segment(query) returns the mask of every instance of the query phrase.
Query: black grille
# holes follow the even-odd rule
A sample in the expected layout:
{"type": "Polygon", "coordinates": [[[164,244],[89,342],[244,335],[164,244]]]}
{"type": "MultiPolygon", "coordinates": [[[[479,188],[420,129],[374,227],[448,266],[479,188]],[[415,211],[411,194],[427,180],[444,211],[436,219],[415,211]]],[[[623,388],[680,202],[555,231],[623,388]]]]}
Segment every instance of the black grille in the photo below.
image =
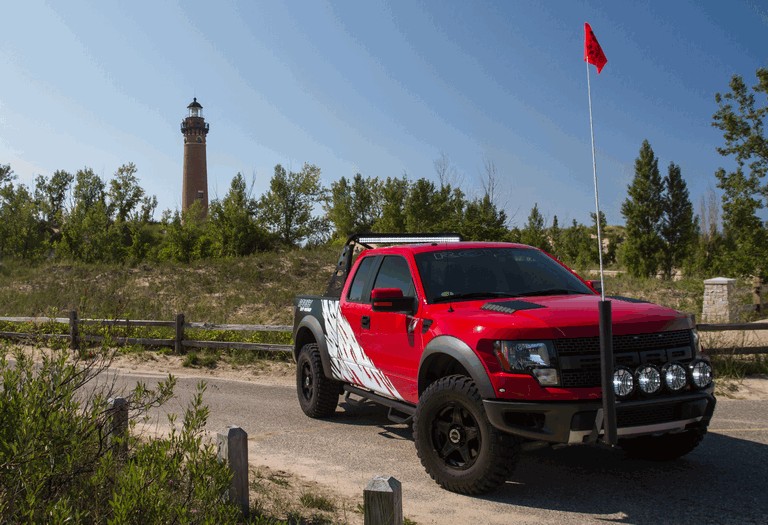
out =
{"type": "Polygon", "coordinates": [[[581,370],[576,370],[570,369],[561,371],[561,382],[562,386],[568,388],[591,387],[597,387],[601,386],[600,366],[595,369],[581,370]]]}
{"type": "MultiPolygon", "coordinates": [[[[678,331],[621,336],[613,336],[614,353],[633,352],[656,349],[666,349],[691,345],[691,331],[686,329],[678,331]]],[[[558,355],[566,355],[600,353],[599,337],[556,339],[554,343],[558,355]]]]}
{"type": "MultiPolygon", "coordinates": [[[[613,337],[615,364],[633,368],[645,363],[660,365],[670,361],[688,362],[693,358],[692,335],[690,330],[624,336],[613,337]]],[[[578,338],[554,340],[554,344],[560,364],[561,386],[568,388],[601,387],[601,377],[599,351],[599,337],[592,338],[578,338]]]]}
{"type": "Polygon", "coordinates": [[[648,406],[626,407],[617,407],[617,427],[619,428],[648,425],[670,422],[680,419],[677,408],[681,405],[678,403],[668,403],[666,404],[656,404],[648,406]]]}

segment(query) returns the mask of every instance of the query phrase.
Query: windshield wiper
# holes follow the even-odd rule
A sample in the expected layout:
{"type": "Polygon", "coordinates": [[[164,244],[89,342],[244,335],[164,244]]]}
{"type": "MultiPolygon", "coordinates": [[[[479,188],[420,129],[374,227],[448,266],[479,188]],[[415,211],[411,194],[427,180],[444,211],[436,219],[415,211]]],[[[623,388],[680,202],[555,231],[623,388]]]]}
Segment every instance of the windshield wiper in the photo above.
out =
{"type": "Polygon", "coordinates": [[[433,301],[435,303],[457,300],[480,298],[491,298],[514,297],[518,295],[505,292],[471,292],[469,293],[463,293],[445,296],[436,297],[433,301]]]}
{"type": "Polygon", "coordinates": [[[589,293],[570,289],[556,288],[549,288],[551,289],[546,289],[523,292],[516,294],[521,297],[530,296],[564,295],[578,294],[585,295],[589,293]]]}

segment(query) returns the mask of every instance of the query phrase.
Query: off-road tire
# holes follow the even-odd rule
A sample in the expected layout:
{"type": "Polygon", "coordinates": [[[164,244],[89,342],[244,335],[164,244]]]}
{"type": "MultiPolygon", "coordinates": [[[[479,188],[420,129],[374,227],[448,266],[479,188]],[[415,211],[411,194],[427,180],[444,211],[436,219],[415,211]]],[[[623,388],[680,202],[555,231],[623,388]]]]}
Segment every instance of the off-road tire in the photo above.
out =
{"type": "Polygon", "coordinates": [[[688,430],[680,433],[666,434],[659,436],[644,436],[619,440],[619,445],[629,457],[655,461],[669,461],[674,460],[687,454],[697,447],[702,440],[707,431],[705,426],[704,428],[688,430]]]}
{"type": "Polygon", "coordinates": [[[299,404],[306,415],[313,418],[325,418],[331,416],[336,411],[340,389],[340,383],[326,377],[323,370],[320,354],[316,342],[302,346],[297,359],[296,382],[299,404]]]}
{"type": "Polygon", "coordinates": [[[516,465],[519,458],[520,444],[517,438],[501,432],[491,425],[485,412],[480,394],[473,380],[463,375],[452,375],[437,380],[426,389],[420,398],[413,421],[414,439],[418,455],[428,474],[441,486],[449,491],[465,494],[478,494],[490,492],[506,481],[516,465]]]}

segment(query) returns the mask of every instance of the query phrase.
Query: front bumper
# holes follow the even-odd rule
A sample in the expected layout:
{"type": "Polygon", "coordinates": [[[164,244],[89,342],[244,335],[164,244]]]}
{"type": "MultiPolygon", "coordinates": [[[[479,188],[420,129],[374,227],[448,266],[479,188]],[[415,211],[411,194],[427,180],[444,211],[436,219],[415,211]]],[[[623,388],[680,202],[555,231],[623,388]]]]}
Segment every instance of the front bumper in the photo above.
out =
{"type": "MultiPolygon", "coordinates": [[[[483,400],[484,408],[491,424],[501,431],[527,439],[565,444],[577,444],[589,442],[599,432],[595,428],[597,413],[602,407],[602,401],[568,402],[526,402],[491,400],[483,400]]],[[[689,428],[706,427],[711,419],[716,403],[712,388],[706,390],[667,397],[619,402],[616,403],[617,431],[619,438],[633,437],[650,434],[676,432],[689,428]]]]}

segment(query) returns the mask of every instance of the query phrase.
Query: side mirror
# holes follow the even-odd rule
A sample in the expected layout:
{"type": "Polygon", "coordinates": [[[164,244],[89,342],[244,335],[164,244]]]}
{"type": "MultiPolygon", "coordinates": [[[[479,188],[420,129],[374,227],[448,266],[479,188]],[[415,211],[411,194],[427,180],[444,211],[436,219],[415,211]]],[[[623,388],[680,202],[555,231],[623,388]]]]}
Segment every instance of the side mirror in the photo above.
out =
{"type": "Polygon", "coordinates": [[[379,288],[371,291],[371,298],[373,311],[380,312],[394,312],[411,314],[415,312],[415,297],[405,297],[400,289],[396,288],[379,288]]]}
{"type": "Polygon", "coordinates": [[[602,291],[601,282],[600,280],[591,280],[587,282],[593,289],[599,293],[603,292],[602,291]]]}

